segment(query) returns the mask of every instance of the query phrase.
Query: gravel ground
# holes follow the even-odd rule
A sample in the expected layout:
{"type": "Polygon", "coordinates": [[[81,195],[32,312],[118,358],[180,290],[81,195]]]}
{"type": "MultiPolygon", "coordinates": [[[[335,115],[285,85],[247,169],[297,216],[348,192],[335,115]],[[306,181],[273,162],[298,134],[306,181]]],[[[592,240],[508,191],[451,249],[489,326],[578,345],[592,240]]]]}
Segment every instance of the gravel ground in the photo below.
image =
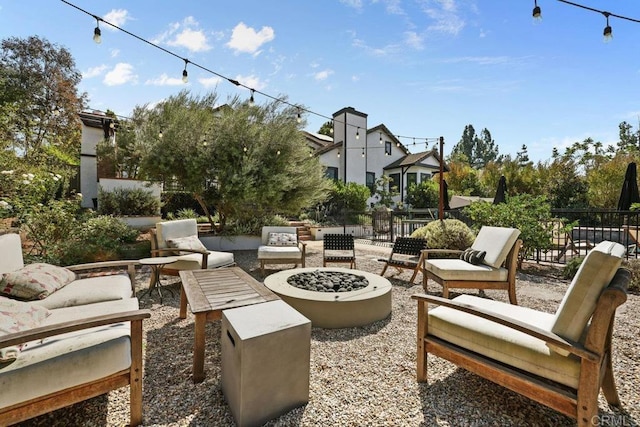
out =
{"type": "MultiPolygon", "coordinates": [[[[313,328],[311,340],[310,402],[270,422],[266,426],[485,426],[553,426],[576,425],[573,420],[472,374],[436,357],[428,358],[429,384],[417,383],[415,379],[416,344],[415,340],[416,304],[409,296],[423,291],[421,285],[409,285],[410,272],[391,269],[386,273],[393,285],[391,317],[364,327],[328,330],[313,328]]],[[[195,385],[191,378],[193,334],[193,316],[181,321],[178,317],[179,285],[176,278],[162,277],[174,291],[175,297],[165,296],[161,305],[156,295],[142,297],[141,308],[151,308],[152,317],[145,322],[144,426],[234,426],[233,420],[221,390],[220,363],[220,322],[209,323],[206,330],[205,381],[195,385]]],[[[636,426],[640,423],[640,360],[637,341],[639,328],[640,296],[630,294],[627,303],[618,310],[614,333],[614,372],[624,409],[620,412],[609,409],[604,398],[600,397],[601,425],[636,426]]],[[[20,424],[24,426],[119,426],[128,424],[128,388],[124,388],[20,424]]],[[[549,312],[555,310],[566,290],[568,281],[526,273],[533,268],[525,265],[524,273],[518,275],[518,298],[521,305],[549,312]]],[[[383,265],[376,260],[389,251],[385,248],[358,244],[356,248],[358,269],[379,273],[383,265]]],[[[238,265],[260,280],[256,251],[239,251],[234,253],[238,265]]],[[[322,266],[322,242],[309,242],[307,256],[307,267],[322,266]]],[[[149,272],[144,268],[137,275],[138,294],[147,287],[149,272]]],[[[485,291],[489,298],[507,302],[505,291],[485,291]]],[[[438,295],[441,289],[430,281],[429,292],[438,295]]]]}

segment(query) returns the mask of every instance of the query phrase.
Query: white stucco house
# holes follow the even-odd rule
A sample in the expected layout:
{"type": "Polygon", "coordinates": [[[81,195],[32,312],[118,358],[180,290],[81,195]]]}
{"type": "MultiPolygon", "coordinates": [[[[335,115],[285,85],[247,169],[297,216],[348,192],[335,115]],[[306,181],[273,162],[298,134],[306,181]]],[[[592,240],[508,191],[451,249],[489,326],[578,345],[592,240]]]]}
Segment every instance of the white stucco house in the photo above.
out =
{"type": "MultiPolygon", "coordinates": [[[[431,179],[433,175],[439,173],[441,158],[435,149],[418,153],[411,153],[407,147],[402,144],[383,123],[368,129],[367,114],[358,111],[351,107],[346,107],[333,114],[333,137],[304,131],[308,145],[326,168],[326,173],[328,177],[345,182],[353,182],[366,185],[374,191],[376,179],[384,175],[389,176],[392,181],[391,185],[397,188],[400,194],[393,199],[397,203],[403,203],[406,196],[409,185],[431,179]]],[[[369,198],[368,203],[375,203],[376,198],[369,198]]],[[[449,171],[444,164],[444,171],[449,171]]]]}

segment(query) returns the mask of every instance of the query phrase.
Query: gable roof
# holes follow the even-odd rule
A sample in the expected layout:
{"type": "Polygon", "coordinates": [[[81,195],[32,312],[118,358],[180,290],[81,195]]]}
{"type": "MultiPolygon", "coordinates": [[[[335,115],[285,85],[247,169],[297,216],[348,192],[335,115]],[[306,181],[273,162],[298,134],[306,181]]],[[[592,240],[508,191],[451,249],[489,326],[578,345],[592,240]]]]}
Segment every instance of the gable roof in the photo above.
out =
{"type": "MultiPolygon", "coordinates": [[[[386,170],[404,167],[415,166],[422,166],[432,168],[434,167],[430,165],[425,165],[421,162],[432,155],[440,163],[440,157],[436,150],[432,149],[433,150],[413,154],[409,154],[391,163],[383,168],[383,170],[386,170]]],[[[443,170],[446,172],[450,171],[446,164],[443,164],[443,170]]]]}
{"type": "Polygon", "coordinates": [[[392,141],[392,142],[406,154],[410,154],[409,150],[400,141],[384,124],[380,124],[368,130],[367,129],[367,134],[378,132],[384,132],[392,141]]]}

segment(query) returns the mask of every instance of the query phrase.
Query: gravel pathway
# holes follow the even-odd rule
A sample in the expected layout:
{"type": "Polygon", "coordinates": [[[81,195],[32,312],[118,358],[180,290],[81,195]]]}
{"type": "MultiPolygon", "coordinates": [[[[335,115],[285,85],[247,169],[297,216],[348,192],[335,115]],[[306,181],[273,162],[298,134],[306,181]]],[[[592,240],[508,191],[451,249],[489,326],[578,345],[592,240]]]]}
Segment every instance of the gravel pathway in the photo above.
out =
{"type": "MultiPolygon", "coordinates": [[[[567,426],[576,425],[573,420],[472,374],[436,357],[428,359],[429,384],[418,384],[415,379],[416,340],[415,336],[416,304],[409,296],[423,291],[421,285],[409,285],[410,272],[387,271],[393,286],[391,317],[364,327],[328,330],[312,328],[311,344],[310,402],[270,422],[266,426],[567,426]]],[[[152,316],[145,324],[144,426],[234,426],[233,419],[221,393],[220,368],[219,322],[208,324],[206,332],[205,381],[195,385],[191,378],[193,334],[193,316],[181,321],[178,317],[179,289],[176,278],[163,277],[163,281],[171,283],[176,297],[165,296],[161,305],[156,294],[142,298],[141,308],[151,308],[152,316]]],[[[614,340],[614,371],[624,409],[621,413],[609,409],[604,398],[600,397],[601,425],[634,426],[640,424],[640,360],[638,343],[640,300],[639,295],[630,295],[627,303],[618,310],[614,340]]],[[[128,388],[124,388],[20,424],[24,426],[122,426],[128,423],[128,388]]],[[[518,273],[518,298],[521,305],[549,312],[554,312],[568,285],[568,281],[518,273]]],[[[357,268],[378,274],[383,265],[376,260],[389,252],[387,248],[357,244],[357,268]]],[[[239,251],[234,253],[238,265],[260,280],[256,251],[239,251]]],[[[307,267],[322,266],[322,242],[309,242],[307,254],[307,267]]],[[[138,294],[148,286],[149,271],[145,268],[138,273],[138,294]]],[[[486,291],[487,297],[506,302],[506,291],[486,291]]],[[[441,289],[430,281],[429,292],[438,295],[441,289]]]]}

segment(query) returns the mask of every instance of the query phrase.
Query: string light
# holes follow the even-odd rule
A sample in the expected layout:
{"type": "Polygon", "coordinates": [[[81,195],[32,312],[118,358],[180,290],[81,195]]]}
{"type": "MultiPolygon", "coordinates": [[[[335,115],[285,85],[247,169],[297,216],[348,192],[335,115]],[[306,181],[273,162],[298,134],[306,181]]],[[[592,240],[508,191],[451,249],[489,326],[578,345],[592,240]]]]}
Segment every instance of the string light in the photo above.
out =
{"type": "Polygon", "coordinates": [[[279,155],[281,154],[281,151],[279,150],[278,149],[276,154],[279,155]]]}
{"type": "Polygon", "coordinates": [[[365,150],[366,149],[362,148],[362,157],[365,157],[365,150]]]}
{"type": "Polygon", "coordinates": [[[254,94],[255,90],[253,89],[251,89],[251,93],[249,101],[249,105],[252,106],[255,104],[254,98],[254,94]]]}
{"type": "Polygon", "coordinates": [[[96,44],[100,44],[101,42],[101,31],[99,27],[99,23],[100,19],[99,18],[94,16],[96,19],[96,26],[94,30],[93,40],[96,44]]]}
{"type": "MultiPolygon", "coordinates": [[[[247,86],[236,80],[223,75],[202,65],[195,63],[184,58],[174,52],[139,36],[125,29],[94,15],[74,4],[66,0],[60,0],[64,3],[71,7],[96,19],[98,22],[101,21],[122,32],[138,40],[164,52],[170,55],[185,61],[185,67],[183,71],[183,80],[186,84],[188,80],[187,64],[200,69],[227,81],[232,84],[239,87],[243,87],[251,91],[252,96],[256,93],[272,100],[298,109],[297,118],[299,124],[302,120],[301,114],[302,108],[297,105],[291,103],[283,98],[276,97],[266,93],[247,86]]],[[[306,112],[331,121],[332,126],[329,130],[330,134],[334,134],[335,119],[329,116],[320,113],[305,109],[306,112]]],[[[345,126],[357,127],[355,125],[337,120],[345,126]]],[[[413,137],[399,136],[397,138],[411,138],[413,137]]],[[[94,30],[94,38],[99,32],[94,30]]],[[[400,142],[396,145],[400,148],[400,142]]],[[[96,27],[97,30],[100,28],[96,27]]]]}
{"type": "Polygon", "coordinates": [[[542,18],[541,9],[537,4],[537,0],[534,0],[534,6],[532,14],[534,21],[534,22],[538,22],[542,21],[542,18]]]}
{"type": "Polygon", "coordinates": [[[609,23],[609,17],[615,17],[621,19],[627,20],[633,22],[640,23],[640,20],[633,18],[628,17],[605,11],[582,5],[571,1],[565,0],[557,0],[562,3],[563,3],[583,9],[598,13],[604,15],[606,19],[606,26],[604,29],[603,34],[605,42],[608,42],[612,40],[612,29],[609,23]]]}
{"type": "Polygon", "coordinates": [[[379,143],[382,144],[383,142],[382,134],[383,133],[379,132],[379,143]]]}
{"type": "Polygon", "coordinates": [[[186,84],[187,82],[188,84],[188,77],[187,66],[189,62],[189,60],[188,59],[184,59],[185,65],[184,69],[182,73],[182,82],[186,84]]]}
{"type": "Polygon", "coordinates": [[[338,159],[340,156],[340,152],[338,149],[337,154],[338,159]]]}
{"type": "Polygon", "coordinates": [[[612,33],[612,29],[610,25],[609,24],[609,18],[610,14],[607,12],[603,12],[604,17],[605,15],[606,21],[606,26],[603,31],[604,43],[609,42],[613,39],[612,33]]]}
{"type": "Polygon", "coordinates": [[[163,130],[161,127],[158,134],[158,136],[161,140],[163,137],[163,130]]]}
{"type": "Polygon", "coordinates": [[[356,136],[356,139],[359,139],[360,135],[359,136],[359,131],[360,127],[357,127],[355,138],[356,136]]]}

